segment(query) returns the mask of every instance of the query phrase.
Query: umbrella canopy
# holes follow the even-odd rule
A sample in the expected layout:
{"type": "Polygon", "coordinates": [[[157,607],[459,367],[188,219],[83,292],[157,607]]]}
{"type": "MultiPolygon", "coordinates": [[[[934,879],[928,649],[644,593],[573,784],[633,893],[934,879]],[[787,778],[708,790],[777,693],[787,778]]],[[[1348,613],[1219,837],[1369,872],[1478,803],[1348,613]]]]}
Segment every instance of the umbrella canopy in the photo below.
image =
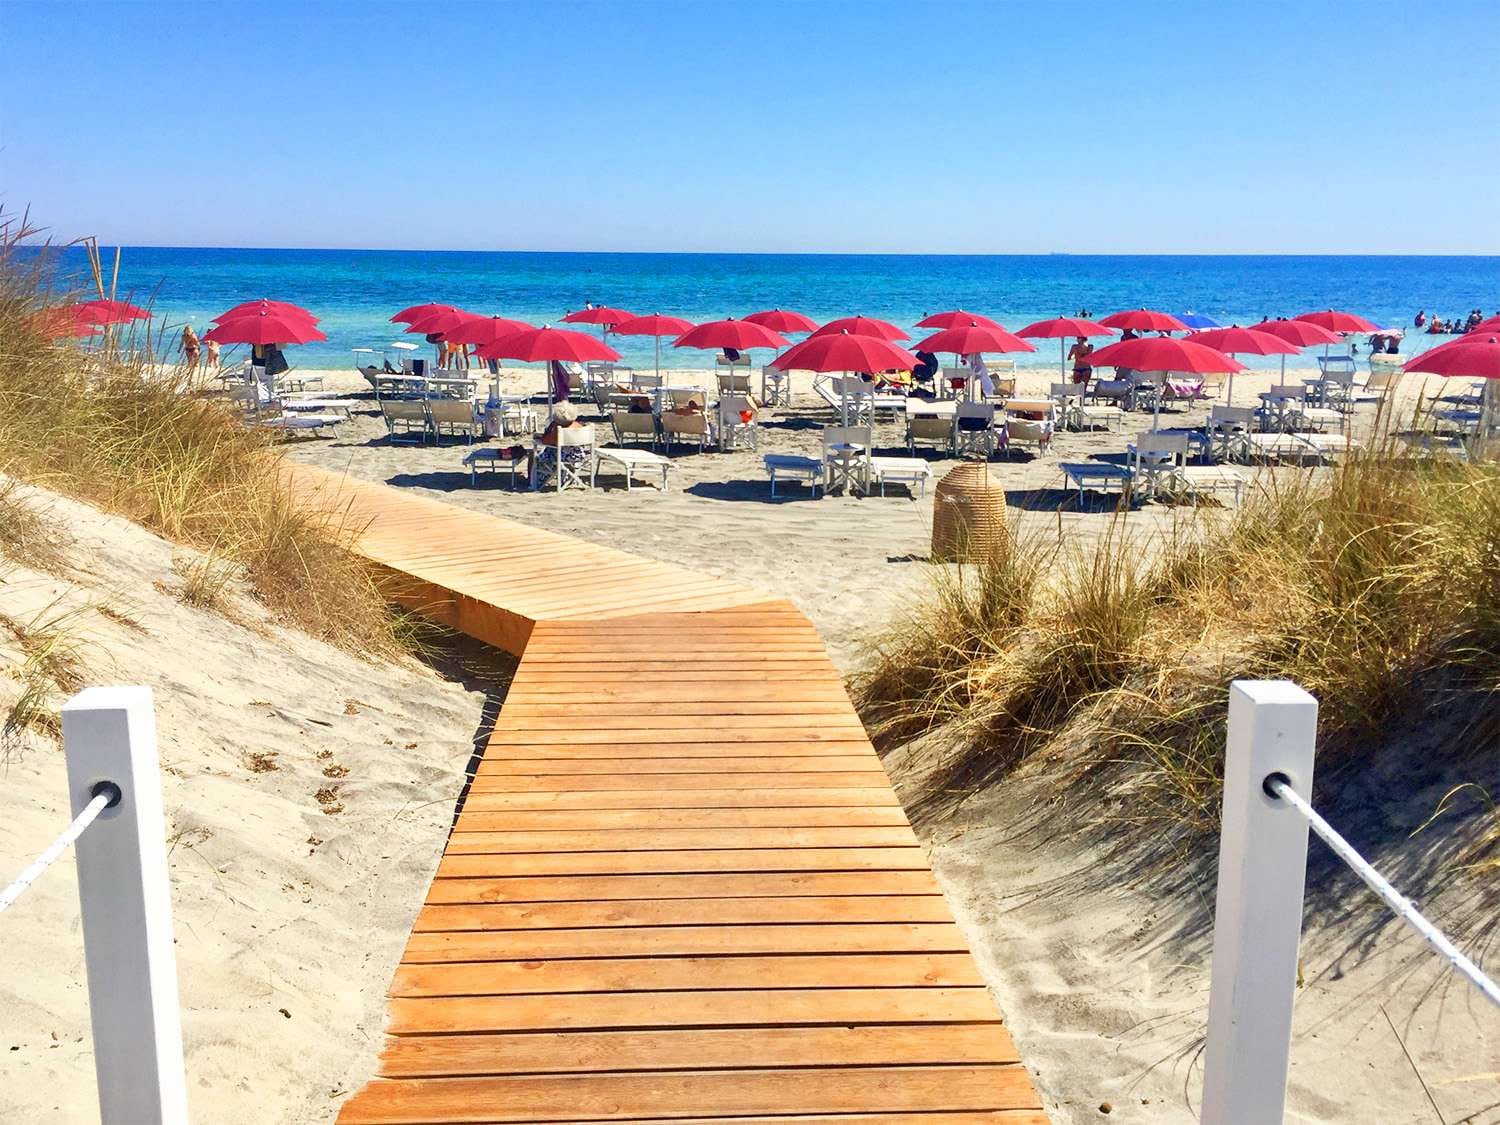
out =
{"type": "Polygon", "coordinates": [[[1177,318],[1162,312],[1144,309],[1119,311],[1102,319],[1099,323],[1105,327],[1138,331],[1187,331],[1189,327],[1177,318]]]}
{"type": "Polygon", "coordinates": [[[139,319],[149,319],[152,315],[148,310],[121,300],[96,299],[72,306],[78,310],[79,317],[90,323],[107,325],[126,322],[139,319]]]}
{"type": "Polygon", "coordinates": [[[80,337],[98,335],[103,329],[85,313],[80,312],[77,306],[54,306],[38,310],[27,318],[28,325],[40,335],[48,339],[55,340],[67,337],[80,337]]]}
{"type": "Polygon", "coordinates": [[[743,318],[745,321],[760,325],[778,333],[810,333],[816,331],[818,323],[803,314],[778,308],[753,313],[743,318]]]}
{"type": "Polygon", "coordinates": [[[1316,324],[1302,320],[1277,320],[1261,322],[1250,327],[1251,331],[1272,335],[1288,343],[1294,344],[1299,348],[1340,342],[1337,334],[1316,324]]]}
{"type": "Polygon", "coordinates": [[[1295,354],[1301,350],[1299,346],[1276,335],[1253,328],[1243,328],[1237,325],[1224,328],[1215,328],[1193,333],[1187,340],[1230,354],[1280,355],[1295,354]]]}
{"type": "Polygon", "coordinates": [[[444,306],[423,314],[409,322],[406,333],[447,335],[473,320],[481,319],[479,315],[451,306],[444,306]]]}
{"type": "Polygon", "coordinates": [[[947,352],[962,355],[980,353],[1035,352],[1034,346],[998,326],[990,327],[972,321],[964,325],[953,325],[926,338],[915,345],[915,350],[931,352],[947,352]]]}
{"type": "Polygon", "coordinates": [[[480,347],[477,353],[480,359],[512,359],[529,362],[544,361],[564,361],[583,362],[595,360],[619,360],[620,354],[606,343],[582,332],[555,328],[545,325],[540,328],[527,328],[480,347]]]}
{"type": "Polygon", "coordinates": [[[623,309],[604,307],[595,307],[568,313],[560,319],[565,323],[582,323],[612,326],[633,318],[633,314],[623,309]]]}
{"type": "Polygon", "coordinates": [[[872,336],[890,342],[909,338],[907,334],[888,322],[879,319],[860,316],[850,316],[831,321],[816,330],[812,336],[839,334],[846,332],[852,335],[872,336]]]}
{"type": "Polygon", "coordinates": [[[1181,315],[1177,318],[1189,328],[1195,330],[1216,329],[1222,327],[1216,321],[1205,315],[1188,312],[1181,315]]]}
{"type": "Polygon", "coordinates": [[[971,324],[989,328],[1003,328],[995,320],[961,309],[929,315],[917,323],[916,327],[925,328],[944,329],[967,326],[971,324]]]}
{"type": "Polygon", "coordinates": [[[716,349],[731,348],[741,351],[756,348],[781,348],[787,346],[788,341],[776,332],[761,325],[742,320],[729,319],[701,324],[693,328],[674,341],[674,347],[689,347],[703,349],[716,349]]]}
{"type": "Polygon", "coordinates": [[[267,345],[272,344],[301,344],[327,340],[326,335],[304,318],[267,311],[225,319],[203,335],[203,339],[223,344],[267,345]]]}
{"type": "Polygon", "coordinates": [[[1296,315],[1295,320],[1313,324],[1335,333],[1346,334],[1378,331],[1378,326],[1366,319],[1355,314],[1336,310],[1326,310],[1296,315]]]}
{"type": "Polygon", "coordinates": [[[407,307],[389,318],[391,323],[409,323],[423,315],[440,309],[451,308],[451,305],[430,302],[407,307]]]}
{"type": "Polygon", "coordinates": [[[462,320],[452,329],[444,334],[446,339],[455,343],[467,345],[483,345],[495,343],[502,338],[532,328],[529,323],[498,316],[473,315],[467,319],[462,320]]]}
{"type": "Polygon", "coordinates": [[[1092,353],[1089,360],[1094,366],[1119,367],[1148,372],[1231,373],[1244,370],[1244,365],[1222,352],[1194,341],[1167,337],[1142,337],[1109,344],[1092,353]]]}
{"type": "Polygon", "coordinates": [[[1500,314],[1482,321],[1469,331],[1472,332],[1500,332],[1500,314]]]}
{"type": "Polygon", "coordinates": [[[681,318],[656,313],[648,315],[632,317],[628,319],[614,324],[612,330],[618,335],[645,336],[680,336],[695,327],[691,322],[681,318]]]}
{"type": "Polygon", "coordinates": [[[837,333],[821,332],[790,348],[771,362],[772,366],[784,371],[807,370],[818,372],[873,372],[897,369],[910,371],[919,361],[910,352],[876,336],[841,331],[837,333]]]}
{"type": "Polygon", "coordinates": [[[1036,322],[1020,329],[1014,334],[1024,338],[1058,338],[1114,335],[1116,330],[1091,320],[1074,317],[1057,317],[1036,322]]]}
{"type": "Polygon", "coordinates": [[[1500,336],[1490,333],[1480,333],[1476,331],[1427,351],[1407,362],[1402,369],[1407,372],[1436,374],[1446,377],[1465,377],[1479,379],[1500,379],[1500,336]]]}
{"type": "Polygon", "coordinates": [[[243,302],[227,310],[212,320],[213,324],[239,316],[267,312],[274,312],[287,315],[304,317],[314,324],[319,319],[308,310],[290,303],[262,298],[243,302]]]}

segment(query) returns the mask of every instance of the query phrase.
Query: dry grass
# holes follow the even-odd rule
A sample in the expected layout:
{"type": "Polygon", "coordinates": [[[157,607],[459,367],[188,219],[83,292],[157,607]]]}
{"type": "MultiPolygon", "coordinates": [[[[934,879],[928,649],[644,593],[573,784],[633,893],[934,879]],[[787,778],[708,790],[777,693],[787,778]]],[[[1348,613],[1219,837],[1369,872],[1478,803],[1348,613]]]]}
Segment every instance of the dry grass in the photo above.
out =
{"type": "Polygon", "coordinates": [[[21,663],[10,672],[20,686],[19,694],[7,710],[0,725],[0,761],[10,761],[26,736],[34,734],[55,741],[61,733],[60,699],[82,688],[85,672],[85,642],[78,631],[79,619],[88,612],[89,606],[64,610],[54,601],[25,622],[0,613],[0,623],[21,650],[21,663]]]}
{"type": "Polygon", "coordinates": [[[1257,492],[1235,514],[1201,514],[1149,544],[1127,535],[1128,517],[1121,517],[1095,551],[1022,541],[1004,556],[979,565],[935,569],[935,595],[878,641],[867,673],[855,683],[862,710],[884,749],[941,729],[942,760],[918,762],[932,771],[922,811],[938,812],[1029,761],[1055,775],[1059,793],[1088,794],[1088,823],[1145,825],[1184,844],[1217,828],[1227,687],[1232,679],[1286,677],[1301,683],[1321,700],[1319,771],[1358,761],[1388,724],[1461,709],[1473,722],[1456,727],[1451,752],[1467,752],[1493,734],[1500,709],[1500,466],[1401,463],[1381,451],[1319,476],[1298,476],[1257,492]]]}
{"type": "Polygon", "coordinates": [[[175,541],[201,549],[242,570],[256,596],[279,619],[346,649],[379,656],[402,650],[404,625],[387,607],[370,568],[346,549],[353,531],[334,515],[312,512],[296,504],[268,447],[269,435],[246,428],[226,407],[199,394],[187,378],[148,362],[145,350],[129,339],[87,354],[71,343],[45,340],[27,318],[51,299],[45,259],[17,252],[19,243],[34,236],[22,223],[0,217],[0,471],[78,498],[139,523],[175,541]]]}
{"type": "Polygon", "coordinates": [[[67,539],[62,529],[37,508],[34,502],[26,496],[20,483],[11,476],[0,477],[0,556],[31,569],[53,574],[64,574],[67,570],[67,539]]]}

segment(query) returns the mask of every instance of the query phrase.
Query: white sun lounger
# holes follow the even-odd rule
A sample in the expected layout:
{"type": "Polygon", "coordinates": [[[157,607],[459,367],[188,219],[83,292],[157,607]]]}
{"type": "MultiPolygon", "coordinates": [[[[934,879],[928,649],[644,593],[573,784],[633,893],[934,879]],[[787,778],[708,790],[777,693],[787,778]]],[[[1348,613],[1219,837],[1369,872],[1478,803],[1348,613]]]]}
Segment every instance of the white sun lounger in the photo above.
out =
{"type": "Polygon", "coordinates": [[[1360,448],[1360,442],[1346,435],[1305,432],[1255,433],[1244,435],[1250,455],[1268,458],[1304,458],[1311,457],[1326,459],[1360,448]]]}
{"type": "Polygon", "coordinates": [[[674,467],[671,461],[660,455],[645,450],[621,448],[596,448],[590,483],[592,487],[596,481],[599,469],[603,465],[622,469],[625,475],[627,492],[632,489],[633,474],[636,469],[659,471],[660,475],[660,491],[667,491],[668,474],[674,467]]]}
{"type": "Polygon", "coordinates": [[[919,494],[925,495],[926,482],[933,476],[931,467],[926,461],[917,458],[885,457],[871,456],[867,463],[870,483],[878,483],[882,497],[886,494],[885,487],[887,482],[907,484],[914,501],[919,494]]]}

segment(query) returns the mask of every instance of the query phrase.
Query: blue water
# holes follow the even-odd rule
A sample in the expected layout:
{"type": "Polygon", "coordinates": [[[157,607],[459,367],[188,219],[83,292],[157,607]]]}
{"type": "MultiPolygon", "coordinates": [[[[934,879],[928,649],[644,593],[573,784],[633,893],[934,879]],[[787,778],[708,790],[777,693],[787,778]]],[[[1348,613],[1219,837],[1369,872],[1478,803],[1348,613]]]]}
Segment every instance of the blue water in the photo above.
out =
{"type": "MultiPolygon", "coordinates": [[[[1445,318],[1461,317],[1477,306],[1489,316],[1500,309],[1500,257],[750,255],[211,249],[126,247],[123,252],[120,291],[151,302],[160,326],[205,328],[213,316],[242,300],[264,296],[302,304],[320,317],[328,342],[288,350],[293,364],[330,368],[349,365],[353,347],[380,347],[402,336],[388,318],[402,307],[431,300],[544,324],[590,301],[642,313],[663,312],[698,322],[779,306],[803,312],[820,321],[855,313],[888,319],[921,338],[912,325],[930,312],[960,307],[991,316],[1013,330],[1035,320],[1088,308],[1096,317],[1132,306],[1207,314],[1225,325],[1331,307],[1357,312],[1382,325],[1409,327],[1418,308],[1445,318]]],[[[637,367],[654,362],[651,338],[611,337],[611,342],[637,367]]],[[[704,366],[706,355],[663,342],[663,366],[704,366]]],[[[1057,343],[1042,339],[1036,353],[1015,357],[1023,363],[1056,364],[1057,343]]],[[[1447,337],[1412,335],[1403,350],[1410,353],[1447,337]]],[[[69,252],[63,269],[83,274],[82,252],[69,252]]],[[[105,248],[106,270],[114,251],[105,248]]]]}

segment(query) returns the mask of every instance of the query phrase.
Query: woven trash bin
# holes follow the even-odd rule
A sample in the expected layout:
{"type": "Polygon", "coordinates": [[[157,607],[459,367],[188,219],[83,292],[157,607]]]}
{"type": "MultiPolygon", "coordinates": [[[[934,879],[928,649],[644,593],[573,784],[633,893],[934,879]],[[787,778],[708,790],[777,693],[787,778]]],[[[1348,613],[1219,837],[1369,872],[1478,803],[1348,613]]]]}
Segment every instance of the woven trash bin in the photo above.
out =
{"type": "Polygon", "coordinates": [[[971,461],[959,465],[946,474],[936,487],[932,545],[932,558],[949,561],[978,561],[1008,550],[1009,544],[1005,491],[983,462],[971,461]]]}

